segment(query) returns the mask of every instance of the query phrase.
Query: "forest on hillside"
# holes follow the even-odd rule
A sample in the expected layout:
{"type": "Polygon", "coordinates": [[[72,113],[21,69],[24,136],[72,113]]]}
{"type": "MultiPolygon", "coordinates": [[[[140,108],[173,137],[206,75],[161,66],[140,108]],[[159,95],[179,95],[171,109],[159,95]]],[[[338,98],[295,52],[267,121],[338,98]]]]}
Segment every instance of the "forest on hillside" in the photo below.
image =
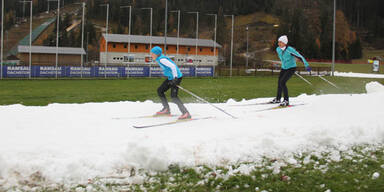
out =
{"type": "MultiPolygon", "coordinates": [[[[228,29],[230,22],[226,21],[224,15],[234,14],[236,16],[243,16],[258,12],[274,15],[280,19],[279,27],[275,32],[276,40],[279,35],[286,34],[290,37],[290,44],[298,49],[308,58],[321,59],[330,59],[332,44],[333,0],[208,0],[168,0],[168,10],[182,10],[181,34],[185,37],[195,38],[196,14],[187,14],[187,12],[198,11],[200,15],[199,24],[201,32],[212,31],[213,19],[207,15],[213,13],[218,14],[218,34],[217,41],[228,48],[230,33],[228,29]]],[[[384,12],[380,10],[384,5],[384,0],[337,0],[337,48],[336,55],[337,59],[343,59],[347,60],[362,57],[362,47],[371,47],[375,49],[384,49],[384,12]]],[[[149,34],[149,11],[140,8],[153,8],[153,35],[164,35],[165,0],[84,0],[87,4],[87,30],[94,34],[93,22],[103,23],[106,14],[105,7],[99,6],[108,2],[110,6],[110,21],[112,25],[110,33],[128,33],[128,9],[121,9],[119,6],[130,5],[134,7],[132,15],[132,34],[145,35],[149,34]]],[[[19,18],[29,14],[18,1],[5,0],[6,8],[5,15],[5,28],[11,27],[19,18]]],[[[48,5],[47,0],[34,0],[34,14],[46,11],[48,5]]],[[[238,54],[244,51],[243,49],[245,41],[235,34],[235,52],[238,54]]],[[[168,25],[169,32],[177,27],[177,15],[169,12],[168,25]]],[[[80,2],[75,0],[65,0],[65,4],[80,2]]],[[[71,21],[67,18],[63,18],[62,23],[71,21]]],[[[56,3],[51,3],[51,8],[56,8],[56,3]]],[[[271,47],[276,46],[272,39],[271,47]]],[[[62,41],[71,45],[70,41],[62,41]]],[[[69,40],[71,35],[67,34],[69,40]]]]}

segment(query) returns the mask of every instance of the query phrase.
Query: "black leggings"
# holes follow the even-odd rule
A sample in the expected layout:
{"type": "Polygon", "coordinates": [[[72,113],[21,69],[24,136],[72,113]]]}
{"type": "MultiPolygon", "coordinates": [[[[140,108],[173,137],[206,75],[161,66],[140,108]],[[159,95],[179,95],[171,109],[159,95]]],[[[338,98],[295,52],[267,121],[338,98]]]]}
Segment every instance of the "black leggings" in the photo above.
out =
{"type": "Polygon", "coordinates": [[[284,94],[284,100],[289,101],[288,89],[286,85],[287,81],[292,77],[296,70],[296,67],[288,69],[281,69],[280,76],[279,74],[278,87],[276,100],[280,100],[282,96],[282,91],[284,94]]]}
{"type": "MultiPolygon", "coordinates": [[[[178,107],[181,113],[183,114],[187,112],[188,112],[181,100],[178,97],[178,89],[180,89],[176,86],[171,86],[170,84],[170,80],[166,79],[160,86],[157,90],[158,96],[160,97],[162,104],[164,108],[170,109],[169,106],[168,101],[164,93],[171,88],[171,96],[172,100],[178,107]]],[[[178,78],[177,81],[177,85],[179,85],[181,83],[182,79],[183,78],[178,78]]]]}

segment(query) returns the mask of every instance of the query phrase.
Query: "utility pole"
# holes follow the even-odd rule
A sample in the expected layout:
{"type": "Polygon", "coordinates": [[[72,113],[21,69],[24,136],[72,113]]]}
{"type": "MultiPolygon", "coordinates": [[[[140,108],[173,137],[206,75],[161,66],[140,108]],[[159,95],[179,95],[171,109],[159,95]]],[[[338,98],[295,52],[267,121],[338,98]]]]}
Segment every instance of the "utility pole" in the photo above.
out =
{"type": "MultiPolygon", "coordinates": [[[[152,42],[152,30],[153,14],[153,8],[141,8],[144,10],[150,10],[150,44],[149,53],[149,57],[151,57],[150,54],[151,56],[152,42]]],[[[151,78],[151,67],[153,60],[150,64],[149,71],[149,75],[151,78]]]]}
{"type": "MultiPolygon", "coordinates": [[[[31,79],[32,75],[32,30],[33,14],[33,2],[31,1],[21,1],[21,3],[26,4],[26,3],[30,3],[30,27],[29,48],[29,79],[31,79]]],[[[2,36],[3,38],[3,35],[2,36]]]]}
{"type": "Polygon", "coordinates": [[[165,26],[164,41],[164,53],[166,56],[167,52],[167,33],[168,17],[168,0],[165,0],[165,26]]]}
{"type": "Polygon", "coordinates": [[[57,26],[56,43],[56,57],[55,62],[56,64],[55,63],[56,70],[55,68],[56,74],[55,76],[57,80],[58,76],[58,54],[59,48],[58,50],[59,44],[59,31],[60,15],[60,0],[48,0],[48,4],[51,1],[57,1],[57,8],[58,6],[57,11],[58,9],[57,14],[57,26]]]}
{"type": "Polygon", "coordinates": [[[248,43],[249,37],[249,28],[247,24],[246,31],[247,35],[246,39],[247,37],[246,41],[247,39],[246,48],[246,69],[248,69],[248,63],[249,57],[248,53],[249,41],[248,43]]]}
{"type": "Polygon", "coordinates": [[[177,32],[177,54],[179,57],[179,51],[180,37],[180,10],[175,10],[177,11],[171,11],[169,12],[174,12],[178,13],[178,25],[177,29],[178,27],[177,32]]]}
{"type": "Polygon", "coordinates": [[[50,5],[49,2],[51,1],[47,1],[48,6],[47,7],[47,12],[48,14],[50,9],[50,5]]]}
{"type": "Polygon", "coordinates": [[[106,55],[105,60],[105,64],[104,68],[105,78],[107,77],[107,70],[108,54],[108,39],[107,37],[108,33],[109,17],[109,4],[107,3],[108,4],[103,4],[99,6],[106,6],[107,10],[106,20],[106,24],[105,41],[105,57],[106,55]]]}
{"type": "Polygon", "coordinates": [[[87,39],[86,52],[86,63],[88,63],[88,52],[89,38],[89,32],[87,32],[87,39]]]}
{"type": "Polygon", "coordinates": [[[3,59],[4,43],[4,9],[5,11],[4,5],[4,1],[6,0],[2,0],[2,20],[1,24],[2,22],[1,31],[1,54],[0,52],[1,62],[0,77],[0,79],[3,79],[3,59]]]}
{"type": "Polygon", "coordinates": [[[197,65],[198,57],[197,59],[198,55],[198,45],[199,29],[199,12],[188,12],[186,13],[192,14],[196,14],[196,37],[195,44],[196,42],[195,53],[195,62],[196,60],[195,69],[195,77],[197,77],[197,65]]]}
{"type": "Polygon", "coordinates": [[[233,44],[234,28],[234,15],[223,15],[226,16],[230,16],[232,19],[232,23],[231,38],[231,49],[230,64],[230,77],[232,77],[232,73],[233,57],[233,44]]]}
{"type": "Polygon", "coordinates": [[[127,64],[128,62],[128,68],[127,73],[128,71],[127,78],[129,77],[129,61],[130,63],[129,58],[130,50],[131,34],[131,20],[132,16],[131,18],[132,12],[132,6],[122,6],[119,8],[129,8],[129,13],[128,15],[129,19],[128,30],[128,35],[127,50],[128,55],[126,56],[128,56],[127,60],[128,58],[127,64]]]}
{"type": "Polygon", "coordinates": [[[122,6],[119,8],[129,8],[129,12],[128,16],[129,18],[129,22],[128,26],[129,24],[128,28],[129,26],[128,31],[128,46],[127,44],[128,48],[127,46],[128,50],[128,53],[130,53],[130,44],[131,28],[131,22],[132,16],[131,18],[132,12],[132,6],[122,6]]]}
{"type": "Polygon", "coordinates": [[[216,57],[216,42],[217,38],[216,40],[217,36],[217,14],[208,14],[206,15],[214,16],[215,21],[214,34],[214,41],[213,45],[214,49],[214,57],[216,57]]]}
{"type": "Polygon", "coordinates": [[[334,8],[333,23],[333,47],[332,51],[333,49],[332,56],[332,76],[334,76],[335,66],[335,50],[336,28],[336,0],[334,0],[334,8]]]}
{"type": "Polygon", "coordinates": [[[58,59],[59,43],[59,31],[60,15],[60,0],[57,0],[58,4],[57,20],[57,30],[56,45],[56,80],[58,77],[58,59]]]}
{"type": "MultiPolygon", "coordinates": [[[[86,3],[84,2],[82,3],[74,3],[77,4],[81,4],[82,6],[82,34],[81,47],[84,51],[85,50],[84,47],[84,33],[85,17],[85,9],[86,3]]],[[[84,56],[85,55],[81,54],[81,79],[83,76],[83,68],[84,60],[84,56]]]]}
{"type": "MultiPolygon", "coordinates": [[[[82,11],[82,35],[81,46],[84,51],[84,34],[85,18],[85,2],[83,2],[82,5],[83,10],[82,11]]],[[[85,55],[81,54],[81,79],[83,76],[83,68],[84,60],[84,56],[85,55]]]]}

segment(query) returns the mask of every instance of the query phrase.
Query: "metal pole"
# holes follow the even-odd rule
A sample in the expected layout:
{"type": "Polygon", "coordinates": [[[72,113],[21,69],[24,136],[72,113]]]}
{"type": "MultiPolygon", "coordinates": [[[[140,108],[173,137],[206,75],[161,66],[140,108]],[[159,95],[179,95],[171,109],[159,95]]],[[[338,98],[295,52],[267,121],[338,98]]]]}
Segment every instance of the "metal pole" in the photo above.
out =
{"type": "MultiPolygon", "coordinates": [[[[153,8],[150,8],[150,49],[149,50],[153,49],[152,48],[152,35],[153,21],[153,8]]],[[[150,54],[150,51],[149,52],[150,54]]]]}
{"type": "Polygon", "coordinates": [[[198,29],[199,17],[199,12],[188,12],[186,13],[192,14],[196,14],[197,19],[196,20],[196,37],[195,44],[196,42],[195,53],[195,59],[194,59],[196,63],[195,66],[195,77],[197,77],[197,57],[198,41],[198,31],[199,27],[198,29]]]}
{"type": "Polygon", "coordinates": [[[232,77],[232,73],[233,57],[233,46],[234,30],[234,15],[232,15],[232,28],[231,43],[231,59],[230,63],[231,61],[230,66],[231,64],[230,69],[230,77],[232,77]]]}
{"type": "Polygon", "coordinates": [[[180,39],[179,41],[180,35],[180,10],[174,10],[176,11],[171,11],[169,12],[174,12],[178,13],[178,20],[177,35],[177,56],[179,56],[179,49],[180,39]]]}
{"type": "Polygon", "coordinates": [[[165,26],[164,41],[164,53],[166,56],[167,52],[167,33],[168,17],[168,0],[165,0],[165,26]]]}
{"type": "Polygon", "coordinates": [[[217,109],[221,111],[231,117],[235,119],[236,119],[238,118],[230,114],[224,110],[214,105],[198,96],[190,91],[178,85],[177,86],[177,87],[189,94],[196,98],[197,99],[208,104],[217,109]]]}
{"type": "Polygon", "coordinates": [[[128,40],[128,62],[127,79],[129,76],[129,66],[130,68],[129,64],[130,66],[129,61],[130,63],[129,58],[130,50],[131,34],[131,27],[132,11],[132,6],[129,6],[129,25],[128,34],[129,32],[128,37],[129,37],[128,40]]]}
{"type": "MultiPolygon", "coordinates": [[[[107,38],[106,39],[106,59],[104,71],[105,73],[105,78],[107,77],[107,73],[106,72],[107,68],[108,56],[108,43],[107,38]]],[[[107,4],[107,9],[106,24],[106,37],[107,37],[108,33],[109,21],[109,4],[107,4]]]]}
{"type": "Polygon", "coordinates": [[[314,86],[313,85],[313,84],[300,75],[296,72],[295,71],[295,75],[296,75],[304,81],[310,85],[314,86]]]}
{"type": "Polygon", "coordinates": [[[29,53],[29,79],[31,79],[32,73],[32,28],[33,12],[33,5],[32,1],[28,1],[30,2],[30,35],[29,42],[30,40],[29,53]]]}
{"type": "Polygon", "coordinates": [[[232,69],[233,53],[233,29],[234,25],[235,15],[223,15],[226,17],[232,17],[232,26],[231,41],[231,56],[230,67],[229,76],[232,77],[232,69]]]}
{"type": "Polygon", "coordinates": [[[88,63],[88,51],[89,37],[89,32],[87,32],[87,37],[86,50],[87,50],[86,53],[86,63],[88,63]]]}
{"type": "Polygon", "coordinates": [[[214,16],[215,23],[214,30],[214,40],[213,45],[214,53],[214,57],[216,57],[216,43],[217,29],[217,14],[208,14],[206,15],[214,16]]]}
{"type": "Polygon", "coordinates": [[[23,19],[25,19],[25,4],[23,4],[23,19]]]}
{"type": "Polygon", "coordinates": [[[3,51],[4,47],[3,49],[4,45],[4,9],[5,11],[4,6],[4,1],[6,0],[2,0],[2,19],[1,34],[1,54],[0,52],[1,56],[0,54],[1,60],[1,64],[0,75],[0,79],[3,79],[3,51]]]}
{"type": "Polygon", "coordinates": [[[129,21],[128,28],[129,26],[128,31],[128,35],[127,39],[128,37],[127,48],[128,60],[127,64],[128,62],[127,66],[128,68],[127,79],[129,76],[129,57],[130,49],[131,33],[131,20],[132,6],[121,6],[121,8],[129,8],[129,12],[128,16],[129,21]]]}
{"type": "Polygon", "coordinates": [[[336,39],[335,41],[336,36],[335,38],[336,34],[336,0],[334,0],[334,8],[333,23],[333,45],[332,60],[332,76],[334,76],[335,64],[335,45],[336,47],[335,43],[336,39]]]}
{"type": "MultiPolygon", "coordinates": [[[[152,17],[153,13],[153,8],[141,8],[142,9],[147,10],[149,9],[150,11],[150,43],[149,56],[151,55],[152,43],[152,19],[153,21],[152,17]]],[[[149,65],[150,65],[149,68],[149,77],[151,77],[151,65],[152,61],[149,65]]]]}
{"type": "Polygon", "coordinates": [[[57,30],[56,45],[56,80],[58,77],[58,51],[59,47],[58,49],[59,45],[59,30],[60,14],[60,0],[56,1],[58,2],[58,6],[57,19],[57,30]]]}
{"type": "Polygon", "coordinates": [[[131,34],[131,27],[132,13],[132,6],[129,6],[129,13],[130,11],[129,16],[129,35],[128,50],[129,54],[130,52],[130,48],[131,36],[130,38],[131,34]]]}
{"type": "Polygon", "coordinates": [[[246,28],[247,38],[246,53],[246,67],[248,70],[248,60],[249,58],[248,53],[248,49],[249,43],[248,45],[249,33],[249,27],[247,26],[246,28]]]}
{"type": "MultiPolygon", "coordinates": [[[[150,57],[150,52],[152,48],[152,22],[153,16],[152,18],[153,14],[153,10],[154,9],[150,8],[150,44],[149,55],[150,57]]],[[[152,74],[151,75],[151,70],[152,64],[153,60],[150,64],[150,78],[152,74]]],[[[166,47],[165,49],[165,55],[166,53],[166,47]]]]}
{"type": "Polygon", "coordinates": [[[180,37],[180,10],[178,10],[178,25],[177,40],[177,54],[179,57],[179,51],[180,37]]]}
{"type": "Polygon", "coordinates": [[[334,87],[339,89],[339,87],[333,83],[329,81],[320,75],[318,77],[328,83],[334,87]]]}
{"type": "Polygon", "coordinates": [[[216,48],[217,34],[217,14],[215,14],[215,23],[214,38],[214,42],[215,40],[214,45],[214,55],[216,58],[216,48]]]}
{"type": "Polygon", "coordinates": [[[232,18],[232,23],[231,38],[231,48],[230,63],[230,77],[232,77],[232,72],[233,56],[233,43],[234,27],[234,15],[224,15],[227,16],[231,16],[232,18]]]}
{"type": "Polygon", "coordinates": [[[108,56],[108,37],[107,39],[108,31],[109,15],[109,4],[107,3],[108,4],[103,4],[99,6],[106,6],[107,10],[106,20],[106,24],[105,39],[105,61],[104,68],[105,78],[107,77],[106,72],[107,68],[108,56]]]}
{"type": "Polygon", "coordinates": [[[197,72],[198,66],[197,62],[198,58],[198,45],[199,29],[199,12],[196,12],[197,16],[197,20],[196,24],[197,22],[196,31],[196,43],[195,56],[196,60],[195,73],[195,77],[197,77],[197,72]]]}
{"type": "MultiPolygon", "coordinates": [[[[84,33],[85,17],[85,2],[83,2],[83,7],[82,22],[82,35],[81,46],[84,51],[84,33]]],[[[83,64],[84,56],[85,55],[81,54],[81,79],[83,76],[83,64]]]]}

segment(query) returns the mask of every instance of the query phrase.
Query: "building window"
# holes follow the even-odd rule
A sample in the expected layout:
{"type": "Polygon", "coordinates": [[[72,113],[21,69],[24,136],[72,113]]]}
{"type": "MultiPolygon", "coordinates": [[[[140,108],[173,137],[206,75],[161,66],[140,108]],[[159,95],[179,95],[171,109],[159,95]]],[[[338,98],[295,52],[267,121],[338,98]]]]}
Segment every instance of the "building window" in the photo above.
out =
{"type": "Polygon", "coordinates": [[[145,49],[148,50],[149,49],[149,45],[145,45],[145,49]]]}
{"type": "Polygon", "coordinates": [[[124,44],[124,48],[127,48],[128,46],[128,44],[124,44]]]}
{"type": "Polygon", "coordinates": [[[135,49],[138,49],[138,45],[135,45],[135,49]]]}
{"type": "Polygon", "coordinates": [[[192,50],[190,49],[192,48],[188,47],[188,52],[192,50]]]}
{"type": "Polygon", "coordinates": [[[215,49],[211,48],[211,52],[214,52],[214,50],[215,49]]]}
{"type": "Polygon", "coordinates": [[[204,51],[203,50],[203,48],[200,48],[200,52],[204,51]]]}
{"type": "Polygon", "coordinates": [[[166,50],[170,49],[169,48],[169,46],[166,46],[166,50]]]}
{"type": "Polygon", "coordinates": [[[116,44],[114,42],[113,47],[114,48],[116,48],[116,44]]]}

